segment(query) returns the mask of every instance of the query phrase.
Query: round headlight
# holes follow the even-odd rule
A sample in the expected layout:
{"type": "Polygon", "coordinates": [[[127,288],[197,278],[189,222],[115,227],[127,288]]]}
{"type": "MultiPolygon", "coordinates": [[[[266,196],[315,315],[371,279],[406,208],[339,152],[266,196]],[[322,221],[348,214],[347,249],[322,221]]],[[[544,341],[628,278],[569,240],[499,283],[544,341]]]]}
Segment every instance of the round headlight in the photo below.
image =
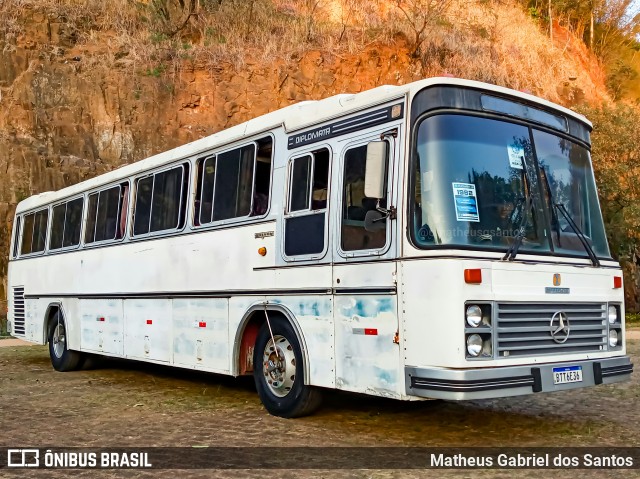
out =
{"type": "Polygon", "coordinates": [[[466,344],[467,344],[467,351],[470,356],[475,357],[479,356],[482,350],[483,346],[483,341],[480,335],[476,334],[472,334],[468,336],[466,344]]]}
{"type": "Polygon", "coordinates": [[[482,320],[482,311],[480,307],[476,305],[472,305],[467,307],[466,314],[466,320],[468,325],[472,327],[477,327],[481,324],[482,320]]]}
{"type": "Polygon", "coordinates": [[[616,347],[618,344],[618,334],[616,330],[610,330],[609,333],[609,343],[610,347],[616,347]]]}
{"type": "Polygon", "coordinates": [[[612,324],[616,322],[618,318],[617,308],[614,306],[609,306],[608,311],[608,319],[610,324],[612,324]]]}

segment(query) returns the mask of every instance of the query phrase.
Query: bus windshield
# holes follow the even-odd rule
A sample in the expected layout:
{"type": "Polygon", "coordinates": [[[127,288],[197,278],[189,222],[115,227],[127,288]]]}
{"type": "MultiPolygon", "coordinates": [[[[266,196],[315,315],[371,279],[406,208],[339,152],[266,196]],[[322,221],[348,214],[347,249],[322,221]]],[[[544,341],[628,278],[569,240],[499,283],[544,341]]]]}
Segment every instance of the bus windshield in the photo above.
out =
{"type": "Polygon", "coordinates": [[[424,118],[418,125],[414,175],[415,199],[412,206],[413,240],[418,247],[446,246],[506,251],[521,234],[519,252],[584,256],[588,254],[577,233],[558,211],[561,204],[573,219],[598,257],[610,257],[598,202],[588,149],[559,136],[527,126],[492,119],[456,114],[441,114],[424,118]]]}

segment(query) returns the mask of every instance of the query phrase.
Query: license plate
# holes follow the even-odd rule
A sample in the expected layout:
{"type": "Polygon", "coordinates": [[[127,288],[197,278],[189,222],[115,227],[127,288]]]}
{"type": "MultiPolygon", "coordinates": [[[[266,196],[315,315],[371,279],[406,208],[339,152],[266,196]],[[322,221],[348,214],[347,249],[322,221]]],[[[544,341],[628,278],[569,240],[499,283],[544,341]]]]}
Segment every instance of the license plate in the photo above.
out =
{"type": "Polygon", "coordinates": [[[564,384],[571,383],[582,382],[582,366],[570,366],[568,367],[563,367],[553,368],[553,376],[554,384],[564,384]]]}

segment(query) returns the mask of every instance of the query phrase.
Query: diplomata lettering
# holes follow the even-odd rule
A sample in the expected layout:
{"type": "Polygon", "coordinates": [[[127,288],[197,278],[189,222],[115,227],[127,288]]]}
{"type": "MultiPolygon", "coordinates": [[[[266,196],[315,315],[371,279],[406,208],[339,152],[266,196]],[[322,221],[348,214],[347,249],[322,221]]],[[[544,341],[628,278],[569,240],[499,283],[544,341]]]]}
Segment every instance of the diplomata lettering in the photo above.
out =
{"type": "Polygon", "coordinates": [[[304,142],[310,141],[321,138],[327,136],[331,133],[331,127],[326,128],[298,135],[295,139],[296,145],[304,142]]]}

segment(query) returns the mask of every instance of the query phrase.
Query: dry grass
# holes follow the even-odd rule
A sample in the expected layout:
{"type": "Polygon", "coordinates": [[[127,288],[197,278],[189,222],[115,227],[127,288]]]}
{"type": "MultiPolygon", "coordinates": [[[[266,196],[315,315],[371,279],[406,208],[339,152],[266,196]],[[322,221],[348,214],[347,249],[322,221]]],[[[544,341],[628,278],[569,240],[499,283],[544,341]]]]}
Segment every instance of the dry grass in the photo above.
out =
{"type": "MultiPolygon", "coordinates": [[[[531,92],[559,101],[558,90],[561,83],[582,70],[566,51],[554,45],[513,0],[194,0],[195,12],[184,22],[189,12],[181,8],[176,0],[4,0],[0,4],[0,13],[5,20],[0,28],[6,38],[5,49],[11,48],[19,37],[26,17],[35,11],[43,12],[52,23],[62,23],[77,48],[93,51],[87,61],[108,68],[121,67],[129,73],[157,76],[173,73],[185,68],[214,70],[231,66],[241,70],[247,63],[268,64],[294,61],[309,50],[319,50],[331,55],[355,54],[372,44],[394,44],[400,35],[413,55],[413,72],[405,72],[405,78],[445,74],[481,80],[531,92]]],[[[592,91],[596,89],[587,74],[578,79],[583,90],[592,91]]]]}

